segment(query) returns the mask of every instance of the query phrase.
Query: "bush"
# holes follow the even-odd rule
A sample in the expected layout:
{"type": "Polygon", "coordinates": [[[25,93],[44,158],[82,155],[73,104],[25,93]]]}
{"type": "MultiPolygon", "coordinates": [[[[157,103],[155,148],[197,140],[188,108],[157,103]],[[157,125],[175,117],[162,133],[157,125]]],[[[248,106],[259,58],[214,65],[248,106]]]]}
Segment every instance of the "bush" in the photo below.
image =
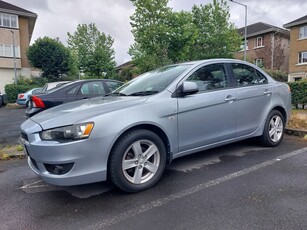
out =
{"type": "Polygon", "coordinates": [[[288,77],[287,73],[284,72],[279,70],[265,69],[263,69],[263,70],[276,80],[282,82],[286,82],[288,81],[288,77]]]}
{"type": "Polygon", "coordinates": [[[7,95],[8,101],[10,103],[15,103],[17,98],[17,95],[26,91],[33,88],[39,87],[40,86],[30,85],[25,85],[11,84],[7,84],[5,87],[5,91],[7,95]]]}
{"type": "Polygon", "coordinates": [[[296,107],[297,109],[299,106],[299,104],[303,106],[303,109],[307,102],[307,81],[299,81],[295,82],[290,82],[288,83],[291,89],[292,97],[292,105],[296,107]]]}

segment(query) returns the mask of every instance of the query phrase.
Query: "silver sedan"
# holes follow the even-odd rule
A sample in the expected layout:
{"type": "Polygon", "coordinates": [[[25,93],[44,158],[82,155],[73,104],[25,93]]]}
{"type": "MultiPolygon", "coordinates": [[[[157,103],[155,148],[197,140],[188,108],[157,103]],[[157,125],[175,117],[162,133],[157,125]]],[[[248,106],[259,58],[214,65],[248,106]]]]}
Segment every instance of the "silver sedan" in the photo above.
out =
{"type": "Polygon", "coordinates": [[[87,99],[62,105],[49,109],[30,118],[21,125],[21,140],[28,158],[28,163],[32,170],[50,184],[66,186],[110,180],[119,188],[128,192],[138,192],[149,188],[156,184],[162,175],[166,165],[176,158],[233,142],[253,137],[259,137],[261,143],[267,146],[276,146],[283,140],[284,128],[290,114],[291,104],[291,95],[288,85],[274,80],[267,74],[256,66],[243,61],[228,59],[215,59],[191,62],[167,66],[144,74],[132,80],[106,97],[87,99]]]}

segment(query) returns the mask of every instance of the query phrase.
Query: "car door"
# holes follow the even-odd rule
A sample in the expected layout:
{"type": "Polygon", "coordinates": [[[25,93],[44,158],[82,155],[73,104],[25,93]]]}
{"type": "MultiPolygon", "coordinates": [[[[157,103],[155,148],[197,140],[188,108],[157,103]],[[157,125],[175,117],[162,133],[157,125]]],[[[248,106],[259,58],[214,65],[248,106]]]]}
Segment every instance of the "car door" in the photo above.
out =
{"type": "Polygon", "coordinates": [[[260,72],[253,67],[245,64],[239,63],[232,63],[231,67],[237,86],[237,127],[236,136],[239,137],[250,134],[255,132],[262,122],[264,122],[270,107],[271,100],[273,87],[268,82],[267,78],[260,72]]]}
{"type": "Polygon", "coordinates": [[[105,89],[102,81],[89,81],[91,82],[87,82],[83,83],[78,93],[77,98],[78,100],[83,99],[91,98],[95,97],[102,96],[106,95],[106,91],[105,89]]]}
{"type": "Polygon", "coordinates": [[[178,98],[178,128],[179,132],[178,136],[179,140],[179,151],[184,151],[197,148],[233,138],[235,137],[236,123],[236,105],[235,101],[236,97],[236,89],[230,87],[230,82],[224,64],[209,64],[198,69],[187,78],[186,81],[192,81],[197,83],[199,87],[199,91],[197,94],[189,95],[184,97],[178,98]]]}

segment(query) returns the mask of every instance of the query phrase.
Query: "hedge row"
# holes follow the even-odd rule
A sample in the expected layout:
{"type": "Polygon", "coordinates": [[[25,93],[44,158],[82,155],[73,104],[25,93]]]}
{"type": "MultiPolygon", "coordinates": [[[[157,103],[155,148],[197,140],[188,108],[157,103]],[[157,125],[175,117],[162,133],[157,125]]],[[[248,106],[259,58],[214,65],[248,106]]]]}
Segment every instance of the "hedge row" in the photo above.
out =
{"type": "Polygon", "coordinates": [[[297,108],[299,108],[299,104],[300,105],[304,108],[305,105],[307,105],[307,81],[296,81],[298,82],[294,82],[288,83],[291,89],[292,97],[292,105],[296,107],[297,108]]]}
{"type": "Polygon", "coordinates": [[[23,85],[11,84],[7,84],[5,87],[5,91],[7,95],[7,98],[9,103],[15,103],[17,98],[17,96],[19,93],[23,93],[33,88],[35,88],[38,86],[30,85],[23,85]]]}

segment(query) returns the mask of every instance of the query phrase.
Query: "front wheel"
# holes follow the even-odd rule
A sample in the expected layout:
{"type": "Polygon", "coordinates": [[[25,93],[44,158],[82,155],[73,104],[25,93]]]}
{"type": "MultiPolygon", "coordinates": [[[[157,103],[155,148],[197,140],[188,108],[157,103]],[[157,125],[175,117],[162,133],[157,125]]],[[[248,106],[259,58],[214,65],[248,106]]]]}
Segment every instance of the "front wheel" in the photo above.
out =
{"type": "Polygon", "coordinates": [[[141,130],[134,130],[126,134],[116,143],[114,148],[111,153],[109,163],[109,175],[112,182],[121,189],[127,192],[139,192],[149,188],[156,184],[162,175],[166,164],[166,150],[163,142],[158,135],[148,130],[139,129],[141,130]]]}
{"type": "Polygon", "coordinates": [[[266,146],[270,147],[274,147],[278,145],[279,145],[283,138],[284,132],[285,121],[282,115],[279,111],[275,110],[273,110],[269,115],[266,121],[263,134],[260,138],[261,143],[266,146]]]}

